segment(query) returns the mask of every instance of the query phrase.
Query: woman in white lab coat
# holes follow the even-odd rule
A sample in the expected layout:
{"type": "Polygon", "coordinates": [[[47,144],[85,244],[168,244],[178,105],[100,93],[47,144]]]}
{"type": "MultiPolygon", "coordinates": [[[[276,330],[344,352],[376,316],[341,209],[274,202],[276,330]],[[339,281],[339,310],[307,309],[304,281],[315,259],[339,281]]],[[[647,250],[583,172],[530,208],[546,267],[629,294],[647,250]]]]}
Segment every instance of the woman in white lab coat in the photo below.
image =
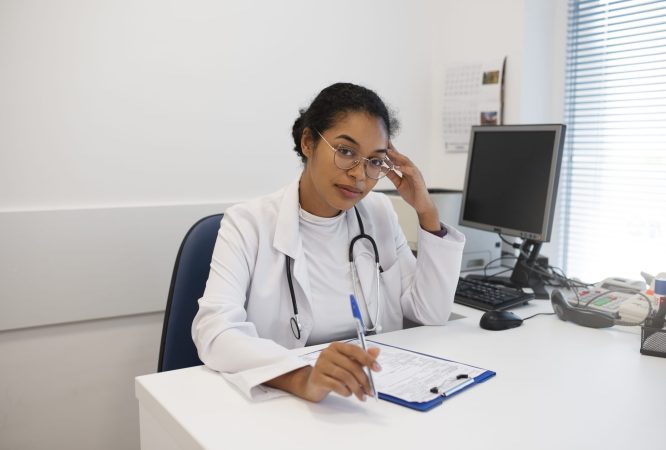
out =
{"type": "Polygon", "coordinates": [[[416,166],[392,146],[390,138],[397,127],[383,102],[373,91],[349,83],[337,83],[322,90],[307,109],[302,110],[293,127],[295,150],[305,164],[299,178],[276,193],[227,209],[215,245],[208,282],[191,330],[201,360],[209,367],[220,372],[250,398],[268,397],[288,392],[312,401],[319,401],[332,392],[364,400],[370,389],[363,368],[379,371],[377,348],[366,351],[351,343],[333,342],[322,352],[313,368],[288,349],[351,338],[357,334],[348,295],[356,293],[367,332],[383,332],[400,329],[404,318],[426,325],[442,325],[448,320],[460,269],[464,236],[452,227],[440,223],[439,213],[428,195],[423,177],[416,166]],[[415,209],[419,220],[418,258],[414,257],[398,224],[397,217],[386,195],[370,192],[383,175],[391,181],[404,200],[415,209]],[[353,238],[363,233],[371,238],[356,239],[350,252],[353,238]]]}

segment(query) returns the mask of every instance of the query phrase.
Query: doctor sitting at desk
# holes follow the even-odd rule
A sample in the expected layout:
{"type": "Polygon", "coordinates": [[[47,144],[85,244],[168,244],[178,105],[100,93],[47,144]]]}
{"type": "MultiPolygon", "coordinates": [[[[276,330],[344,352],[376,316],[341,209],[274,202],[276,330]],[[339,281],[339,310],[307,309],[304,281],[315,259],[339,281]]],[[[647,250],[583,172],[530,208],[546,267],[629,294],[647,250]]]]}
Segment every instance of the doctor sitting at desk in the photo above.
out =
{"type": "Polygon", "coordinates": [[[357,297],[367,334],[401,329],[404,318],[425,325],[443,325],[449,318],[458,279],[465,237],[451,226],[440,223],[438,211],[428,195],[420,169],[392,146],[390,138],[398,125],[377,93],[357,85],[337,82],[321,91],[308,108],[301,111],[293,126],[294,149],[304,164],[299,178],[277,192],[246,203],[235,205],[226,211],[218,233],[206,288],[191,330],[201,361],[221,374],[250,398],[265,398],[288,392],[311,401],[320,401],[331,392],[364,400],[371,391],[364,368],[379,371],[377,347],[364,351],[359,346],[338,341],[356,337],[356,323],[352,315],[349,298],[352,293],[357,297]],[[370,191],[381,177],[387,176],[404,200],[416,210],[420,224],[417,259],[411,252],[388,197],[370,191]],[[313,367],[287,349],[332,342],[321,354],[313,367]]]}

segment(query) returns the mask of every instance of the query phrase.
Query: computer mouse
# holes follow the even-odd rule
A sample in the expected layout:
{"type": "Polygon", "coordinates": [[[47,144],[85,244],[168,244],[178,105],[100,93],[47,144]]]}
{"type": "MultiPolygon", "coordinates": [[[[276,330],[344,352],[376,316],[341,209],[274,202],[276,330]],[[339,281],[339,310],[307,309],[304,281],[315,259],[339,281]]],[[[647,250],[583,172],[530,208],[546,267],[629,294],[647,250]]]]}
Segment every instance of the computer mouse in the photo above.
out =
{"type": "Polygon", "coordinates": [[[508,311],[497,311],[491,310],[484,313],[479,322],[480,327],[487,330],[499,331],[517,327],[523,323],[522,319],[512,312],[508,311]]]}

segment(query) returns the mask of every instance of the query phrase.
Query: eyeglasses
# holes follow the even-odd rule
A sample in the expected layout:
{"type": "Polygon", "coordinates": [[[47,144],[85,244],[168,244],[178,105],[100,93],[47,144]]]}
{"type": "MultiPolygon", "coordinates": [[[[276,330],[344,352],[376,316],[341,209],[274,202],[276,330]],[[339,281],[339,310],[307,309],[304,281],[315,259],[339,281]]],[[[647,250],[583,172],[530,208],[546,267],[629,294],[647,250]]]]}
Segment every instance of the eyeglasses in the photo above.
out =
{"type": "Polygon", "coordinates": [[[356,150],[340,145],[333,147],[323,136],[318,130],[318,134],[334,153],[334,164],[340,169],[345,170],[349,170],[355,167],[363,161],[365,174],[368,177],[372,179],[382,179],[389,171],[393,169],[393,163],[387,158],[367,158],[360,156],[356,150]]]}

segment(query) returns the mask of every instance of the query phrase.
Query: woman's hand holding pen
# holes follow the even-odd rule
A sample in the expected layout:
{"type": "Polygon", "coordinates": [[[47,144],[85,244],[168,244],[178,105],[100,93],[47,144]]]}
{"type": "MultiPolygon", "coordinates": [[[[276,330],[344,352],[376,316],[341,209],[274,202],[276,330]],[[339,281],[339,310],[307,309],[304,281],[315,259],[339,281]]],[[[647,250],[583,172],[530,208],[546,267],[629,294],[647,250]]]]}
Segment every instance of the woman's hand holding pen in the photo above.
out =
{"type": "Polygon", "coordinates": [[[306,399],[314,401],[319,401],[326,397],[330,392],[335,392],[342,396],[347,397],[353,394],[360,400],[365,400],[365,395],[373,395],[367,375],[363,369],[367,367],[374,371],[379,371],[380,367],[376,360],[379,353],[379,348],[370,348],[367,352],[362,350],[359,346],[348,343],[334,342],[322,351],[315,365],[309,373],[306,382],[306,399]]]}
{"type": "Polygon", "coordinates": [[[420,171],[410,159],[396,150],[391,142],[389,142],[387,155],[394,165],[394,170],[388,172],[387,177],[394,185],[399,194],[408,204],[414,208],[419,219],[420,225],[424,230],[431,231],[439,231],[441,227],[437,208],[431,199],[428,193],[425,181],[420,171]]]}
{"type": "Polygon", "coordinates": [[[325,398],[330,392],[335,392],[342,396],[347,397],[353,394],[360,400],[365,400],[366,395],[373,395],[364,367],[367,367],[376,372],[382,369],[376,361],[379,354],[379,348],[371,348],[366,352],[356,345],[340,342],[334,342],[322,351],[314,367],[307,366],[291,373],[290,378],[287,383],[267,383],[314,402],[318,402],[325,398]]]}

